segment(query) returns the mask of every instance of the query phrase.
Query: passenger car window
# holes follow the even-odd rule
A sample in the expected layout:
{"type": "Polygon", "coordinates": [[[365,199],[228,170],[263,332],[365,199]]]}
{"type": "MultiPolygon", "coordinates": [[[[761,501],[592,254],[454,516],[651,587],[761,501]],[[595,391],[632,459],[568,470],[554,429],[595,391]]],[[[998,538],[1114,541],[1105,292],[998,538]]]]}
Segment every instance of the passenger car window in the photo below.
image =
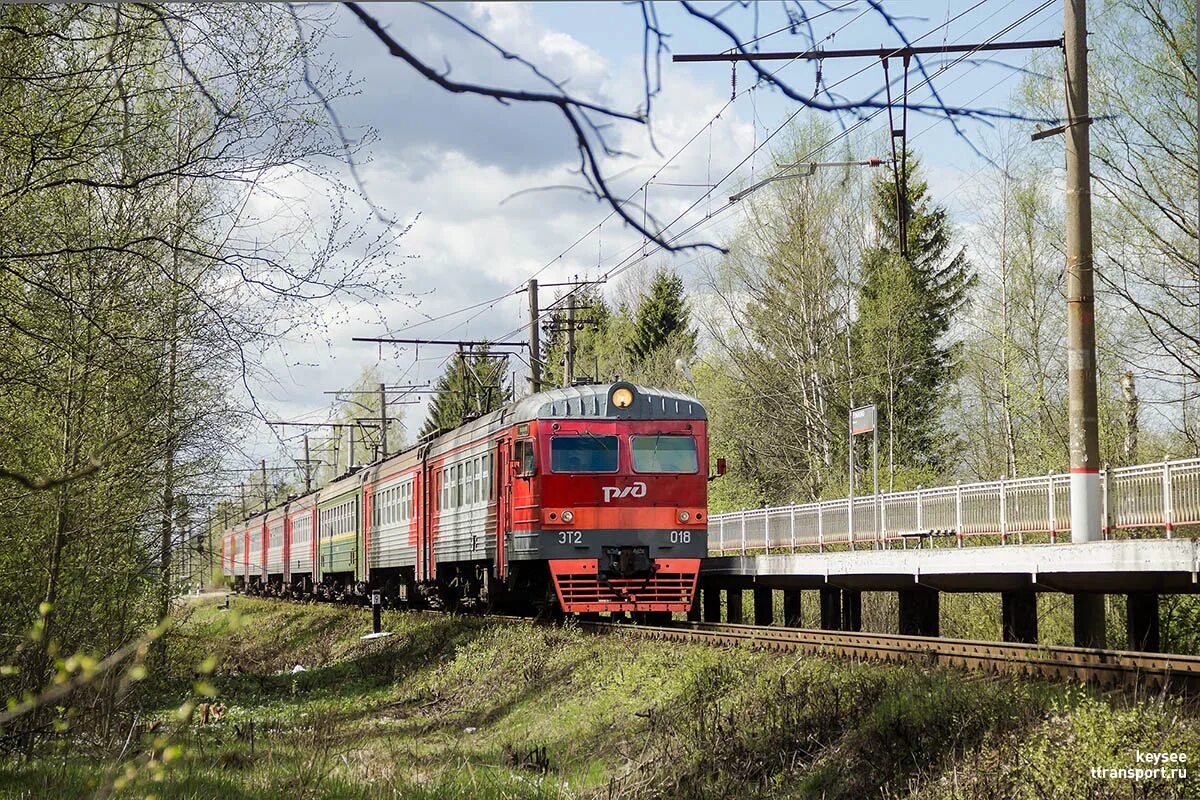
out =
{"type": "Polygon", "coordinates": [[[698,461],[695,440],[690,436],[668,435],[655,435],[651,436],[631,436],[632,465],[635,471],[646,473],[695,473],[698,469],[698,461]]]}
{"type": "Polygon", "coordinates": [[[616,472],[618,464],[618,440],[616,436],[590,436],[556,436],[551,439],[551,471],[558,473],[593,473],[616,472]]]}

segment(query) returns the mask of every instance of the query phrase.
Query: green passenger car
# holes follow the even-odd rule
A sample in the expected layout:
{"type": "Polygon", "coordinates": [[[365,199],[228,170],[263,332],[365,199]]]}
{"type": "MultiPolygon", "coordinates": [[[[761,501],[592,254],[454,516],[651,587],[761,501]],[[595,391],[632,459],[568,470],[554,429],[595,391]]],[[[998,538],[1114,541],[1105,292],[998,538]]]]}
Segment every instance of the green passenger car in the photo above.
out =
{"type": "Polygon", "coordinates": [[[361,523],[362,494],[360,489],[355,489],[324,501],[319,506],[319,531],[318,556],[320,577],[348,573],[356,579],[360,573],[362,540],[361,523]]]}

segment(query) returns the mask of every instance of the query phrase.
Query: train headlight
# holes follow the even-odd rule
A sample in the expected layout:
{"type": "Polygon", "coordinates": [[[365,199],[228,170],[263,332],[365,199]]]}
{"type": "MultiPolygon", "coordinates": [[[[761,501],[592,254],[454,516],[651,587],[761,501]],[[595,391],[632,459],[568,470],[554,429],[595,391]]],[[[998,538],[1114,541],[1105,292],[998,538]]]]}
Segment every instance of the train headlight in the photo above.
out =
{"type": "Polygon", "coordinates": [[[634,399],[633,391],[629,388],[623,386],[617,388],[612,392],[611,401],[615,407],[624,409],[632,406],[634,399]]]}
{"type": "Polygon", "coordinates": [[[573,522],[574,516],[573,512],[570,510],[564,510],[561,514],[561,518],[564,523],[569,523],[573,522]]]}
{"type": "Polygon", "coordinates": [[[678,514],[678,518],[681,523],[685,523],[689,521],[690,517],[689,511],[684,510],[680,510],[678,514]]]}

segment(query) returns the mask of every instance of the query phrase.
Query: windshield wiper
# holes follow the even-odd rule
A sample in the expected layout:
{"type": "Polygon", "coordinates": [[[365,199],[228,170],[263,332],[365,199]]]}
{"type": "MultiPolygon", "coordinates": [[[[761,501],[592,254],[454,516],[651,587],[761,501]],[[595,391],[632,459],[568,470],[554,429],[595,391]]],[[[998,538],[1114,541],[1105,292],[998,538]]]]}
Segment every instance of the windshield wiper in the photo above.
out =
{"type": "Polygon", "coordinates": [[[600,442],[601,446],[605,451],[609,450],[608,446],[601,437],[599,437],[590,431],[586,430],[582,432],[584,433],[596,441],[600,442]]]}

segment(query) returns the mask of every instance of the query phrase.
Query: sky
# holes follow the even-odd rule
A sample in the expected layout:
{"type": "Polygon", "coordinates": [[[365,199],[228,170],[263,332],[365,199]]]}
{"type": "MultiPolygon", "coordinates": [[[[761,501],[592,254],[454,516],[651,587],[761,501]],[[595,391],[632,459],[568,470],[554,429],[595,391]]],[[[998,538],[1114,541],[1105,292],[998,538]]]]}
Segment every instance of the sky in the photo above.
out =
{"type": "MultiPolygon", "coordinates": [[[[356,166],[369,199],[402,222],[417,221],[397,245],[405,295],[379,306],[358,308],[312,336],[299,335],[265,357],[269,376],[254,387],[259,403],[277,418],[319,421],[329,417],[329,390],[350,387],[364,369],[377,364],[388,383],[434,383],[451,349],[356,343],[355,335],[466,339],[526,338],[527,299],[512,292],[534,275],[543,283],[595,277],[633,262],[617,279],[636,282],[654,265],[672,263],[687,282],[694,282],[707,250],[656,255],[604,205],[582,192],[573,137],[558,111],[445,92],[392,56],[349,11],[333,8],[331,33],[322,43],[324,58],[357,80],[355,93],[334,103],[339,119],[352,136],[375,134],[356,166]]],[[[660,59],[661,88],[652,101],[649,127],[620,121],[605,129],[606,142],[623,154],[603,159],[612,189],[661,224],[679,218],[666,235],[696,225],[682,242],[721,242],[744,218],[727,197],[772,170],[771,146],[786,137],[777,132],[792,114],[822,114],[836,130],[856,124],[863,111],[811,112],[765,83],[757,86],[750,66],[737,66],[735,100],[728,63],[673,63],[667,53],[660,59]]],[[[533,64],[579,97],[629,112],[644,104],[642,15],[639,6],[612,2],[365,5],[416,56],[460,81],[534,89],[538,80],[453,22],[451,14],[533,64]]],[[[809,49],[814,38],[824,49],[900,46],[902,36],[864,0],[742,5],[702,2],[697,7],[727,25],[765,52],[809,49]],[[792,32],[785,8],[810,18],[792,32]]],[[[1061,37],[1063,5],[1022,0],[894,0],[883,4],[898,29],[921,45],[1040,39],[1061,37]]],[[[985,154],[1001,136],[1032,133],[1032,121],[950,122],[944,115],[910,112],[907,139],[922,160],[934,199],[947,206],[964,242],[974,214],[970,190],[990,174],[985,154]]],[[[945,106],[1005,111],[1033,58],[1029,51],[986,53],[964,60],[940,54],[924,58],[924,67],[945,106]]],[[[822,61],[823,101],[847,103],[875,96],[884,84],[878,58],[822,61]]],[[[718,52],[731,44],[722,33],[676,4],[658,3],[659,24],[673,53],[718,52]]],[[[821,158],[886,156],[886,111],[863,124],[821,158]]],[[[798,92],[810,96],[818,77],[812,62],[762,61],[798,92]]],[[[280,463],[288,456],[265,426],[249,436],[239,457],[280,463]]],[[[914,64],[910,74],[912,104],[935,103],[914,64]]],[[[423,404],[403,406],[410,440],[425,417],[423,404]]]]}

